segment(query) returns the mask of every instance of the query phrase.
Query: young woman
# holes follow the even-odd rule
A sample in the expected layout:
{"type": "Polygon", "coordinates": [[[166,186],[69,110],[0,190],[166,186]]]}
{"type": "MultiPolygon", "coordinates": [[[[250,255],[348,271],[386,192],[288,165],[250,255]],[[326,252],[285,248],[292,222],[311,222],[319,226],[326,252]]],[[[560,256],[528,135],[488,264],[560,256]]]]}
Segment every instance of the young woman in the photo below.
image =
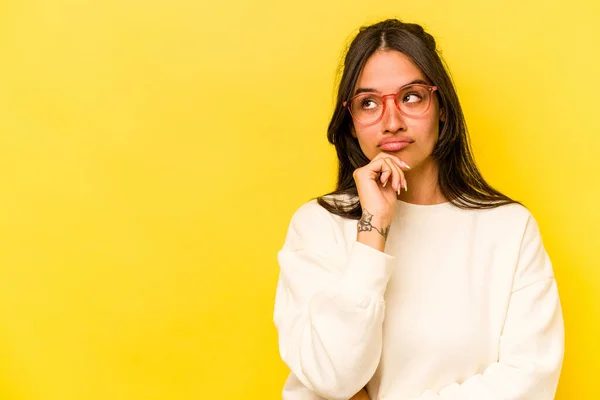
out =
{"type": "Polygon", "coordinates": [[[524,206],[492,188],[482,177],[473,160],[462,110],[450,77],[437,53],[435,40],[419,26],[393,19],[362,28],[347,50],[337,101],[328,131],[328,140],[335,145],[339,162],[337,190],[305,203],[293,214],[283,247],[278,254],[280,273],[275,298],[274,321],[278,331],[280,355],[291,371],[283,391],[283,400],[328,399],[451,400],[553,400],[562,364],[564,349],[563,317],[553,270],[534,217],[524,206]]]}

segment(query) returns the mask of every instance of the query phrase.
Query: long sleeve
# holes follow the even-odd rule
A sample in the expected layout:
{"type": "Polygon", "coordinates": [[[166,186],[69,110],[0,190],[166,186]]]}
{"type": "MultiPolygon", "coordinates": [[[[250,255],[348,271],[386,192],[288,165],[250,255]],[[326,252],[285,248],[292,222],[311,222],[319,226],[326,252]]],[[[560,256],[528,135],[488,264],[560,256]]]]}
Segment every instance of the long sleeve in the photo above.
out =
{"type": "Polygon", "coordinates": [[[562,312],[557,287],[549,257],[543,246],[538,226],[533,216],[529,215],[522,239],[518,261],[515,271],[512,290],[500,341],[498,361],[488,366],[482,373],[471,377],[461,383],[452,383],[437,393],[431,390],[426,391],[422,396],[411,400],[550,400],[554,398],[561,370],[564,353],[564,330],[562,312]]]}
{"type": "Polygon", "coordinates": [[[280,271],[277,286],[274,311],[274,322],[278,331],[280,356],[302,384],[315,393],[327,399],[346,400],[360,390],[372,377],[379,363],[382,347],[382,326],[384,315],[384,303],[383,296],[392,271],[394,257],[355,241],[347,246],[342,232],[333,215],[314,202],[309,202],[298,209],[292,218],[283,247],[278,253],[280,271]]]}

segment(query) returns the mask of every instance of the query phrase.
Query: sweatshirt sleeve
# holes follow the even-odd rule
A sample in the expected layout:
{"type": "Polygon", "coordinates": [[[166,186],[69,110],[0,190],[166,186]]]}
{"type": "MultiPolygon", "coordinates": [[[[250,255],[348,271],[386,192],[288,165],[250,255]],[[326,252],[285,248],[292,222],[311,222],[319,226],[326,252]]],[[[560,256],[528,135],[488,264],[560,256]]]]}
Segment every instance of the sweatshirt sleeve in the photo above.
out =
{"type": "Polygon", "coordinates": [[[420,397],[411,400],[552,400],[555,396],[564,355],[564,328],[560,301],[551,263],[543,245],[538,226],[534,218],[529,214],[522,240],[510,298],[500,340],[498,361],[490,365],[480,374],[474,375],[461,383],[455,382],[443,388],[439,393],[429,390],[420,397]]]}
{"type": "Polygon", "coordinates": [[[378,365],[382,348],[382,324],[384,316],[384,303],[383,296],[396,258],[354,240],[348,245],[343,236],[342,228],[329,212],[315,202],[309,202],[298,209],[292,217],[283,247],[278,253],[279,273],[275,299],[274,320],[278,333],[280,356],[303,385],[324,398],[336,400],[347,400],[360,390],[372,377],[378,365]]]}

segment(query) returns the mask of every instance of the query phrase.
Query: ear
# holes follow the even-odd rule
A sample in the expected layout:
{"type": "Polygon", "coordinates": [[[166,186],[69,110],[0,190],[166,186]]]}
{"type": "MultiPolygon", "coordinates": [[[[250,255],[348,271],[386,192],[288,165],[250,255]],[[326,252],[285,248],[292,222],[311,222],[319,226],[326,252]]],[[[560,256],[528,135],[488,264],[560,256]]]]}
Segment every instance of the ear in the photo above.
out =
{"type": "Polygon", "coordinates": [[[441,122],[445,122],[446,118],[446,115],[445,110],[446,109],[442,108],[440,110],[440,118],[439,118],[441,122]]]}

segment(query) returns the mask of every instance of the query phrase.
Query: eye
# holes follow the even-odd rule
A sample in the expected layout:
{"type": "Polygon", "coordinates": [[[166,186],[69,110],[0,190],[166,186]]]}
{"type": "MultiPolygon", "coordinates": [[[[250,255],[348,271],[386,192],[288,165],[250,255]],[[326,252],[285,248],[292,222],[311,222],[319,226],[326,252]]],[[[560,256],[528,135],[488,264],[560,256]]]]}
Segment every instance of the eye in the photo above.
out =
{"type": "Polygon", "coordinates": [[[372,99],[366,98],[368,99],[364,99],[361,103],[361,107],[364,109],[370,109],[376,107],[377,107],[377,103],[372,99]]]}
{"type": "Polygon", "coordinates": [[[357,112],[367,112],[371,113],[376,112],[381,109],[382,105],[381,100],[377,95],[368,93],[370,94],[365,94],[357,97],[351,102],[352,111],[357,112]]]}
{"type": "Polygon", "coordinates": [[[403,96],[402,101],[404,103],[416,103],[421,101],[423,99],[422,98],[418,93],[414,92],[412,93],[408,93],[403,96]]]}

